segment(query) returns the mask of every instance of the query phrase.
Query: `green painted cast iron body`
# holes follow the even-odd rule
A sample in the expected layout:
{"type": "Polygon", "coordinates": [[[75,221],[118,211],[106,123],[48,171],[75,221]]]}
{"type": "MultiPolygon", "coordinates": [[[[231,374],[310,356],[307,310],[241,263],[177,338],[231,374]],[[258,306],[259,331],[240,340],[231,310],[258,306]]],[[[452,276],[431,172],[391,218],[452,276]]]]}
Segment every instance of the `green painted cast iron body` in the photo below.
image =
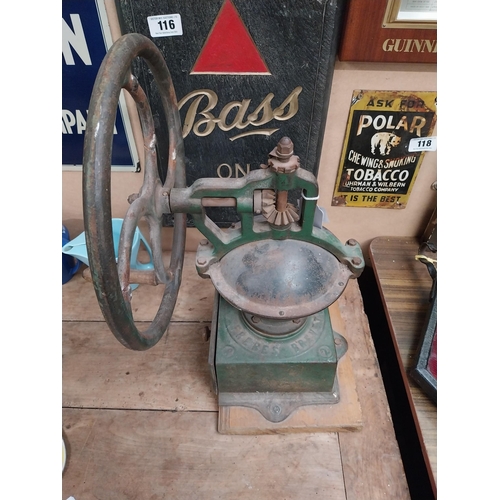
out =
{"type": "Polygon", "coordinates": [[[199,274],[203,275],[211,263],[219,260],[233,249],[246,243],[267,239],[281,240],[292,239],[311,243],[328,251],[349,268],[355,278],[360,275],[364,267],[364,260],[359,244],[342,244],[338,238],[325,228],[320,228],[313,226],[318,194],[317,180],[312,173],[300,168],[289,174],[276,173],[268,168],[252,171],[242,179],[218,179],[214,178],[200,179],[187,188],[172,188],[170,195],[170,211],[174,213],[181,212],[190,213],[198,230],[204,235],[211,244],[209,248],[203,249],[207,265],[197,266],[199,274]],[[277,229],[266,222],[256,222],[254,208],[254,190],[271,190],[288,191],[293,189],[302,189],[305,197],[302,201],[301,218],[299,222],[286,229],[277,229]],[[229,231],[219,228],[206,214],[202,202],[203,198],[234,198],[236,202],[236,210],[241,220],[241,226],[236,230],[229,231]]]}
{"type": "Polygon", "coordinates": [[[223,392],[332,392],[334,384],[337,365],[337,354],[328,309],[323,310],[307,318],[297,331],[279,338],[271,338],[260,333],[249,325],[240,312],[219,296],[219,314],[216,344],[215,367],[218,391],[223,392]]]}
{"type": "MultiPolygon", "coordinates": [[[[314,175],[300,168],[297,156],[296,164],[286,163],[275,165],[276,158],[270,154],[269,166],[251,172],[242,179],[199,179],[189,187],[171,189],[168,211],[190,213],[196,226],[206,238],[198,247],[196,265],[199,276],[211,278],[218,292],[218,314],[215,322],[212,373],[219,397],[233,394],[238,400],[238,404],[249,405],[266,414],[269,394],[277,394],[280,407],[296,394],[312,394],[311,402],[328,394],[338,398],[334,390],[338,359],[346,350],[345,338],[341,340],[344,349],[337,350],[336,343],[341,337],[332,330],[328,308],[341,294],[349,279],[360,275],[365,265],[360,245],[353,239],[344,244],[326,228],[314,225],[318,196],[318,184],[314,175]],[[301,203],[295,218],[282,225],[272,223],[265,214],[264,196],[271,196],[282,211],[290,209],[287,201],[291,190],[301,190],[301,203]],[[234,206],[241,222],[227,229],[220,229],[206,214],[206,206],[234,206]],[[256,323],[267,323],[260,329],[256,323]]],[[[326,397],[325,402],[331,403],[334,399],[326,397]]]]}

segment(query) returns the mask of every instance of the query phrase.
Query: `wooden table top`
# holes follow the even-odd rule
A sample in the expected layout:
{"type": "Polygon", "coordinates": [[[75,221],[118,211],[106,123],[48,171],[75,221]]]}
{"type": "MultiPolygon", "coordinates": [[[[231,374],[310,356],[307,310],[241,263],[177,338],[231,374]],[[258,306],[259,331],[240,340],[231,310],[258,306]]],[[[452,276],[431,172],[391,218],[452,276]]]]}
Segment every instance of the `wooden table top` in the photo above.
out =
{"type": "MultiPolygon", "coordinates": [[[[91,284],[82,279],[81,271],[63,287],[63,412],[63,436],[69,453],[62,480],[62,499],[72,496],[78,500],[110,498],[151,499],[282,499],[409,500],[410,496],[375,351],[357,282],[352,280],[337,302],[343,318],[363,421],[363,429],[349,432],[308,432],[262,435],[225,435],[217,432],[218,404],[211,388],[206,330],[210,325],[214,292],[212,281],[200,279],[195,270],[195,254],[189,252],[185,257],[183,280],[173,318],[167,333],[156,346],[147,351],[137,352],[126,349],[113,337],[103,319],[91,284]]],[[[160,288],[141,285],[134,292],[132,304],[135,320],[147,324],[156,312],[161,296],[160,288]]]]}
{"type": "MultiPolygon", "coordinates": [[[[432,281],[425,265],[415,259],[419,249],[419,239],[410,237],[378,237],[371,242],[369,252],[396,350],[400,367],[426,461],[433,488],[436,492],[437,474],[437,407],[408,374],[417,361],[416,351],[419,340],[425,328],[426,315],[430,306],[429,297],[432,281]]],[[[437,259],[436,255],[429,252],[428,256],[437,259]]]]}

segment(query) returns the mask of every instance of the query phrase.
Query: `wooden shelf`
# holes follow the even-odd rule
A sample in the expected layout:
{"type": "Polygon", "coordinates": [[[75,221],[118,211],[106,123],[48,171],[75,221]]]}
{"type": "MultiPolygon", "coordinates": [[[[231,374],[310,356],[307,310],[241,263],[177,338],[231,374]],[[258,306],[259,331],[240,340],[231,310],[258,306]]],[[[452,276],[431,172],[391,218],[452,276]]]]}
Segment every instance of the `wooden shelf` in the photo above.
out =
{"type": "Polygon", "coordinates": [[[371,242],[369,252],[385,310],[407,394],[422,448],[433,490],[436,495],[437,483],[437,407],[414,381],[409,374],[417,360],[416,349],[421,336],[424,332],[426,316],[430,306],[429,297],[432,280],[425,266],[414,258],[419,248],[419,240],[415,238],[378,237],[371,242]]]}

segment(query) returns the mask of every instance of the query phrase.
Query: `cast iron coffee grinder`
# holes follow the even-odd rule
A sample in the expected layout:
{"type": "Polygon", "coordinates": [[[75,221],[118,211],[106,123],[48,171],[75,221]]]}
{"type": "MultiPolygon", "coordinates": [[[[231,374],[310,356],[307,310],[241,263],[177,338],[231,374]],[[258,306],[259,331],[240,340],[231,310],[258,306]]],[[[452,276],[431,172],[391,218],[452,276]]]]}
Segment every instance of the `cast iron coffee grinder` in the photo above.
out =
{"type": "Polygon", "coordinates": [[[200,276],[211,279],[216,290],[209,360],[219,405],[244,406],[256,409],[270,422],[280,422],[302,405],[337,403],[340,397],[336,379],[337,361],[347,350],[346,340],[332,329],[328,308],[343,292],[349,279],[360,275],[365,264],[359,244],[351,239],[344,245],[328,230],[314,223],[319,184],[313,174],[301,168],[290,138],[283,138],[269,154],[267,163],[240,179],[201,178],[186,188],[183,139],[174,88],[163,56],[153,42],[140,34],[128,34],[118,40],[105,57],[96,80],[89,109],[84,151],[84,222],[91,274],[99,304],[111,331],[122,344],[133,350],[145,350],[155,345],[167,329],[173,312],[181,280],[186,234],[186,214],[191,214],[197,228],[207,238],[199,243],[195,265],[200,276]],[[117,258],[114,251],[111,218],[111,148],[118,99],[122,88],[127,90],[136,102],[143,133],[145,153],[144,182],[139,192],[129,197],[130,206],[124,219],[117,258]],[[129,69],[135,57],[144,58],[154,76],[167,119],[169,136],[169,159],[166,180],[162,182],[158,174],[155,130],[152,115],[146,95],[129,69]],[[144,331],[137,330],[132,313],[130,283],[147,283],[165,286],[159,310],[150,326],[144,331]],[[131,271],[129,262],[133,236],[140,219],[148,222],[155,271],[131,271]],[[206,207],[234,206],[240,221],[227,229],[220,228],[207,216],[206,207]],[[171,260],[167,268],[162,261],[161,234],[164,214],[175,214],[171,260]],[[299,208],[289,202],[289,192],[298,189],[303,195],[299,208]]]}

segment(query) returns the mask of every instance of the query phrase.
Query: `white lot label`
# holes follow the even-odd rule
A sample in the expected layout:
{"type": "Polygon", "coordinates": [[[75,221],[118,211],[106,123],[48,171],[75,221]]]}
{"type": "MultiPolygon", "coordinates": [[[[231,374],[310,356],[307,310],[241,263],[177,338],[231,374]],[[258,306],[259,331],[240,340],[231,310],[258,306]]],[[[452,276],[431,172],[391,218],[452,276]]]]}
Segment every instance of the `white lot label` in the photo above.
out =
{"type": "Polygon", "coordinates": [[[154,37],[161,37],[181,35],[183,34],[182,25],[180,14],[171,14],[165,15],[151,16],[147,17],[148,24],[151,36],[154,37]]]}
{"type": "Polygon", "coordinates": [[[409,145],[408,152],[434,151],[437,149],[437,138],[435,135],[434,137],[416,138],[410,140],[409,145]]]}

